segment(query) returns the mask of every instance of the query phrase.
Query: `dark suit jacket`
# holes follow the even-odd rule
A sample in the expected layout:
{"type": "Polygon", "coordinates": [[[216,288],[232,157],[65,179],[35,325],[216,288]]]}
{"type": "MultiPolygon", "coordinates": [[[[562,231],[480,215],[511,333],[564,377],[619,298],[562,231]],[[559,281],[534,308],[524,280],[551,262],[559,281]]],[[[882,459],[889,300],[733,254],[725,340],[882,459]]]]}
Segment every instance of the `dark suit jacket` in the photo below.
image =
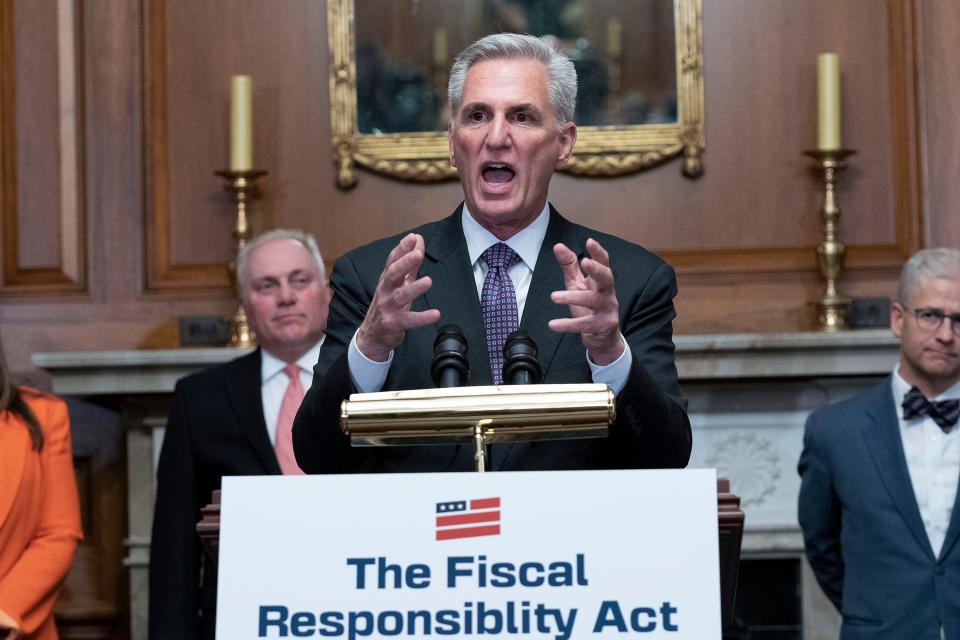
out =
{"type": "Polygon", "coordinates": [[[802,481],[799,499],[799,518],[805,541],[807,556],[822,588],[843,616],[841,638],[899,638],[938,640],[941,624],[948,640],[960,639],[960,503],[956,503],[939,558],[934,556],[919,511],[905,458],[889,377],[884,382],[841,403],[822,408],[808,418],[799,469],[802,481]]]}
{"type": "MultiPolygon", "coordinates": [[[[685,467],[692,447],[690,426],[677,378],[672,337],[676,283],[672,269],[658,257],[635,244],[570,223],[551,208],[551,218],[531,282],[520,326],[528,331],[538,345],[544,383],[584,383],[592,380],[580,334],[559,334],[547,327],[549,319],[569,315],[568,307],[550,302],[550,292],[564,288],[563,274],[551,250],[560,241],[582,256],[587,237],[595,238],[609,251],[620,308],[620,327],[631,348],[633,360],[628,381],[618,396],[616,421],[606,439],[578,440],[494,445],[490,468],[506,470],[685,467]]],[[[472,448],[457,445],[351,449],[338,424],[341,403],[353,391],[345,349],[366,314],[388,254],[403,235],[380,240],[350,252],[337,261],[330,280],[333,291],[326,338],[314,371],[314,382],[298,413],[293,432],[295,450],[300,467],[308,473],[473,470],[472,448]]],[[[440,309],[439,325],[409,331],[395,353],[383,390],[433,387],[430,374],[432,346],[440,324],[456,323],[465,331],[471,368],[470,384],[492,385],[479,299],[458,210],[448,218],[413,230],[424,237],[426,253],[419,275],[432,277],[432,289],[412,303],[412,310],[440,309]]]]}
{"type": "Polygon", "coordinates": [[[216,570],[203,552],[195,528],[201,508],[210,503],[211,491],[220,488],[222,476],[279,474],[280,470],[265,426],[261,396],[261,358],[259,349],[248,355],[187,377],[177,382],[159,462],[150,559],[149,633],[151,640],[172,640],[213,639],[216,598],[216,570]]]}

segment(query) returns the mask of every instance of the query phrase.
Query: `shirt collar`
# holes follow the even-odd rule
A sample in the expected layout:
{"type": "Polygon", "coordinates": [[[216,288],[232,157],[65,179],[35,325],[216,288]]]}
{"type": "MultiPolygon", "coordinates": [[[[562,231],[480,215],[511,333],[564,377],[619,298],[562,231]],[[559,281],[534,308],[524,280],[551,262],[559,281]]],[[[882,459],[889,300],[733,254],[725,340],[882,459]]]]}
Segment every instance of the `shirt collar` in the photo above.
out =
{"type": "MultiPolygon", "coordinates": [[[[892,380],[893,397],[896,401],[899,413],[904,398],[913,386],[907,382],[901,377],[898,364],[893,373],[892,380]]],[[[960,399],[960,380],[939,395],[934,398],[928,398],[928,400],[935,401],[954,399],[960,399]]]]}
{"type": "MultiPolygon", "coordinates": [[[[536,219],[509,239],[503,241],[516,252],[531,271],[535,269],[538,255],[549,225],[549,203],[545,203],[544,208],[536,219]]],[[[500,241],[497,237],[477,222],[469,211],[464,201],[461,220],[471,264],[475,265],[484,251],[492,245],[500,241]]]]}
{"type": "MultiPolygon", "coordinates": [[[[261,348],[261,383],[265,383],[276,375],[281,374],[287,363],[270,353],[266,350],[261,348]]],[[[316,344],[299,358],[296,362],[300,369],[308,372],[312,370],[313,366],[317,363],[320,349],[325,339],[325,333],[316,344]]]]}

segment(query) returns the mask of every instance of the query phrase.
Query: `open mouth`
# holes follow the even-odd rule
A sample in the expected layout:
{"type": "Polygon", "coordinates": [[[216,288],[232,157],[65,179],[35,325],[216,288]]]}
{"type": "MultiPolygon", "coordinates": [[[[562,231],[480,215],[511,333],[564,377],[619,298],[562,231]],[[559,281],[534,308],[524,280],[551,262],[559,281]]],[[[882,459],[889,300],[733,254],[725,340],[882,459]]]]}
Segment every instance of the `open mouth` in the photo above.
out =
{"type": "Polygon", "coordinates": [[[484,165],[482,169],[482,175],[485,182],[492,184],[502,184],[510,182],[515,176],[515,171],[509,164],[492,162],[484,165]]]}

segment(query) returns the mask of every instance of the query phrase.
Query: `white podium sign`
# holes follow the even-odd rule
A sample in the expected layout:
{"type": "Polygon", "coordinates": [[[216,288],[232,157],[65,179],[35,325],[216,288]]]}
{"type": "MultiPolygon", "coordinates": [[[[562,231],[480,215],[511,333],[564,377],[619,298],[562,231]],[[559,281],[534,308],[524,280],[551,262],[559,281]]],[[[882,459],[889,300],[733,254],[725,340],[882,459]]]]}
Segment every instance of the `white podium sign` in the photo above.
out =
{"type": "Polygon", "coordinates": [[[224,478],[221,506],[217,640],[251,640],[263,638],[484,638],[667,638],[708,640],[721,638],[716,479],[715,470],[654,471],[614,471],[410,474],[224,478]]]}

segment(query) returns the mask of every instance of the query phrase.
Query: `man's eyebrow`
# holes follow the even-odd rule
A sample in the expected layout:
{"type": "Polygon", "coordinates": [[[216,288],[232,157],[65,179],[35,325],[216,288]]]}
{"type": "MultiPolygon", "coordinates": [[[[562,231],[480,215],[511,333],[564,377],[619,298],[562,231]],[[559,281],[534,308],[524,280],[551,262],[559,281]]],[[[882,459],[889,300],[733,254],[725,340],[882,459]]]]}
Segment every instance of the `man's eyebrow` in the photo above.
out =
{"type": "MultiPolygon", "coordinates": [[[[524,111],[536,113],[540,113],[541,109],[533,103],[522,103],[520,104],[512,105],[506,109],[508,113],[514,113],[524,111]]],[[[461,108],[461,113],[466,114],[480,110],[489,110],[490,108],[487,103],[477,101],[465,104],[461,108]]]]}
{"type": "Polygon", "coordinates": [[[461,108],[461,112],[467,112],[471,111],[487,109],[488,105],[482,102],[473,102],[464,104],[461,108]]]}
{"type": "Polygon", "coordinates": [[[939,307],[917,307],[915,311],[922,312],[930,312],[942,315],[945,317],[949,317],[954,318],[960,317],[960,311],[956,312],[950,312],[943,308],[939,307]]]}

